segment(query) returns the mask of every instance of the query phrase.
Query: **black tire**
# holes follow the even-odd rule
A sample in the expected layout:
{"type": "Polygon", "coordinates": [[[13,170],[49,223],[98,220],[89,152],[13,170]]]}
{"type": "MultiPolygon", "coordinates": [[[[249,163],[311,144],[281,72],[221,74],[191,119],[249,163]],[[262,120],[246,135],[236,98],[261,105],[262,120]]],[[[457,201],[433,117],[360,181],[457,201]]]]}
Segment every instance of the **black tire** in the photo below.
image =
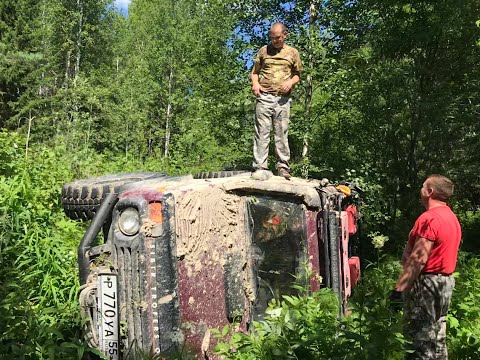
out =
{"type": "Polygon", "coordinates": [[[230,177],[242,174],[250,173],[250,171],[242,170],[239,170],[235,171],[230,171],[210,172],[201,172],[192,176],[195,179],[204,179],[219,178],[223,178],[230,177]]]}
{"type": "Polygon", "coordinates": [[[86,179],[77,180],[63,185],[62,190],[62,203],[65,213],[70,219],[77,220],[91,220],[94,216],[102,201],[109,193],[117,191],[123,186],[130,183],[167,176],[163,173],[149,172],[135,172],[133,173],[124,173],[102,176],[86,179]]]}

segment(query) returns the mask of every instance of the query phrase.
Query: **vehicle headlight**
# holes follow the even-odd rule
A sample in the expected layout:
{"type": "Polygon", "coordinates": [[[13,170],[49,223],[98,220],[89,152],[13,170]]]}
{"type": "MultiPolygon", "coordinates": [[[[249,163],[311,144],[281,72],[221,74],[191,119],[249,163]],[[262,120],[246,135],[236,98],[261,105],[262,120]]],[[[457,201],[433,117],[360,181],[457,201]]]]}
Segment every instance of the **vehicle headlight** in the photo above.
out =
{"type": "Polygon", "coordinates": [[[130,207],[123,210],[120,215],[118,221],[118,225],[121,232],[128,236],[136,235],[139,231],[141,226],[140,223],[140,216],[137,210],[130,207]]]}

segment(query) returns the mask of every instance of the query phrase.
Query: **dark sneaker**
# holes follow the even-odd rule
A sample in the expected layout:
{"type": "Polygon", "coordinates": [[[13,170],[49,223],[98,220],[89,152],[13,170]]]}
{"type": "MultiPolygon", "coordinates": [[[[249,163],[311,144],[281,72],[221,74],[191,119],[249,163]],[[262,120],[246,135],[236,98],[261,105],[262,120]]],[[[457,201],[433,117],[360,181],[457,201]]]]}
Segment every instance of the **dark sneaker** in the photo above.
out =
{"type": "Polygon", "coordinates": [[[279,168],[278,171],[278,175],[283,177],[288,180],[291,178],[291,175],[287,169],[283,168],[279,168]]]}

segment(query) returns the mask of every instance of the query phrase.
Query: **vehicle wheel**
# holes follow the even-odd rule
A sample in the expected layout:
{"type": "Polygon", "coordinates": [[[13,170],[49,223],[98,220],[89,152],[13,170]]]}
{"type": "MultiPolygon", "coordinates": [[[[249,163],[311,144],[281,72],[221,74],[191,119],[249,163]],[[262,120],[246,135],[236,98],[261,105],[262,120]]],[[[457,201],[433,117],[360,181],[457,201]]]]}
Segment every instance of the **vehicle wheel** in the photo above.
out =
{"type": "Polygon", "coordinates": [[[210,172],[201,172],[192,176],[195,179],[204,179],[219,178],[223,178],[235,176],[237,175],[249,173],[251,171],[241,170],[238,170],[234,171],[230,171],[210,172]]]}
{"type": "Polygon", "coordinates": [[[89,220],[93,218],[103,199],[110,193],[118,190],[123,186],[130,183],[156,178],[165,177],[167,174],[154,172],[135,172],[133,173],[123,173],[96,177],[78,180],[63,185],[62,190],[62,203],[65,213],[70,219],[77,220],[89,220]]]}

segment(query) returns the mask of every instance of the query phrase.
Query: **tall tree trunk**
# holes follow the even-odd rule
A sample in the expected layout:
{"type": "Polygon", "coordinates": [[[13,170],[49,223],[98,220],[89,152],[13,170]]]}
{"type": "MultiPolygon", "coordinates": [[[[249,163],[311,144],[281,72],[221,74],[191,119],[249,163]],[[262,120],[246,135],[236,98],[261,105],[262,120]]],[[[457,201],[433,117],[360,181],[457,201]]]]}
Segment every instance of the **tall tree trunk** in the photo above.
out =
{"type": "Polygon", "coordinates": [[[129,144],[130,118],[130,117],[133,112],[133,90],[134,89],[130,88],[130,100],[129,107],[130,105],[129,113],[127,116],[126,126],[125,133],[125,159],[128,159],[129,144]]]}
{"type": "Polygon", "coordinates": [[[30,136],[31,132],[32,122],[35,117],[32,117],[31,109],[30,111],[29,109],[28,125],[28,129],[26,141],[25,150],[25,158],[27,161],[28,157],[29,144],[30,136]]]}
{"type": "Polygon", "coordinates": [[[66,54],[65,73],[65,80],[64,87],[67,88],[68,86],[69,77],[71,64],[71,58],[70,60],[71,54],[71,50],[69,49],[66,54]]]}
{"type": "MultiPolygon", "coordinates": [[[[169,153],[169,149],[171,129],[171,122],[173,114],[172,107],[172,96],[174,76],[174,70],[172,66],[170,66],[169,71],[168,84],[167,107],[166,114],[165,133],[164,154],[164,158],[167,158],[169,153]]],[[[175,19],[176,17],[176,8],[177,0],[171,0],[170,2],[172,18],[175,19]]],[[[169,50],[170,56],[173,61],[175,61],[175,52],[174,47],[170,47],[169,50]]],[[[173,43],[174,45],[177,36],[177,32],[175,30],[172,35],[173,43]]]]}
{"type": "Polygon", "coordinates": [[[173,79],[173,75],[174,73],[173,68],[170,68],[168,83],[168,100],[166,116],[165,134],[164,155],[165,158],[168,157],[170,138],[170,127],[171,119],[173,114],[172,109],[172,99],[173,79]]]}
{"type": "Polygon", "coordinates": [[[311,71],[313,71],[314,61],[315,26],[315,22],[317,13],[316,5],[315,1],[311,1],[309,7],[309,26],[308,33],[309,39],[307,51],[307,67],[310,72],[308,74],[306,78],[306,83],[305,87],[306,91],[304,108],[305,110],[305,132],[303,136],[303,144],[302,155],[303,163],[302,176],[306,178],[308,177],[309,165],[309,159],[308,155],[309,149],[309,141],[312,103],[313,85],[313,80],[311,71]]]}
{"type": "Polygon", "coordinates": [[[83,3],[81,0],[77,0],[77,6],[79,11],[78,28],[76,46],[76,58],[74,72],[74,80],[75,82],[77,78],[80,70],[81,50],[82,33],[83,29],[83,3]]]}

